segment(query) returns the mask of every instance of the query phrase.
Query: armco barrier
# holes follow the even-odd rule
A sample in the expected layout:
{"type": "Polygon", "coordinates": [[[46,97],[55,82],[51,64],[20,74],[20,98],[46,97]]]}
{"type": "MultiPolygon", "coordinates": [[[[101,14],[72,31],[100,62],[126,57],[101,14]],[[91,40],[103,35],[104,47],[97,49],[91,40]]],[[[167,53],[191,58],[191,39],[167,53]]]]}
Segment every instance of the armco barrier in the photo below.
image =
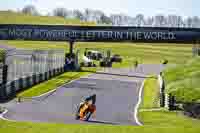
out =
{"type": "Polygon", "coordinates": [[[53,76],[57,75],[56,74],[56,71],[57,70],[53,69],[53,76]]]}
{"type": "Polygon", "coordinates": [[[26,81],[26,77],[21,78],[23,79],[23,89],[27,88],[28,87],[26,81]]]}
{"type": "Polygon", "coordinates": [[[23,79],[21,78],[17,81],[19,81],[19,90],[23,89],[23,79]]]}
{"type": "Polygon", "coordinates": [[[7,83],[8,84],[0,84],[0,100],[4,99],[8,99],[10,97],[16,96],[16,93],[21,90],[26,89],[32,86],[47,80],[55,76],[62,74],[64,72],[64,68],[62,67],[60,68],[54,69],[50,71],[42,73],[38,73],[30,76],[24,77],[19,78],[7,83]]]}
{"type": "Polygon", "coordinates": [[[59,68],[56,69],[57,71],[58,76],[60,73],[60,69],[59,68]]]}
{"type": "Polygon", "coordinates": [[[39,78],[39,74],[37,72],[36,77],[36,84],[39,83],[40,83],[39,78]]]}
{"type": "Polygon", "coordinates": [[[61,69],[61,73],[65,72],[64,71],[64,67],[59,68],[61,69]]]}
{"type": "Polygon", "coordinates": [[[29,87],[31,86],[31,83],[29,75],[27,78],[26,76],[26,86],[29,87]]]}
{"type": "Polygon", "coordinates": [[[36,74],[32,75],[33,82],[34,86],[37,82],[36,79],[36,75],[34,75],[36,74]]]}
{"type": "Polygon", "coordinates": [[[41,72],[39,75],[39,82],[42,82],[43,80],[43,74],[41,72]]]}
{"type": "Polygon", "coordinates": [[[19,80],[17,79],[18,80],[14,80],[15,84],[15,90],[18,91],[20,90],[19,84],[19,80]]]}

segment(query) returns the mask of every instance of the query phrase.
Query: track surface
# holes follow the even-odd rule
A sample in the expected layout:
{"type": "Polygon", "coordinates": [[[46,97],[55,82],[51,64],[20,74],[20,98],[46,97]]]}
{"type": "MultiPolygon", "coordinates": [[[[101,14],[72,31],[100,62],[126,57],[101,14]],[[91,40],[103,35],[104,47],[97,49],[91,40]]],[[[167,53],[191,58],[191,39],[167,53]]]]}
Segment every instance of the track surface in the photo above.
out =
{"type": "Polygon", "coordinates": [[[88,123],[86,122],[78,121],[74,119],[74,114],[76,109],[76,105],[79,104],[80,100],[85,96],[95,93],[97,94],[97,99],[96,103],[97,109],[96,119],[91,119],[90,123],[111,124],[120,124],[137,125],[134,116],[134,110],[138,100],[139,89],[144,78],[137,78],[133,77],[134,75],[143,77],[152,74],[158,74],[164,67],[161,65],[139,65],[138,69],[106,69],[104,72],[108,74],[94,74],[81,78],[63,86],[59,88],[55,92],[50,95],[46,95],[30,100],[25,101],[19,104],[13,104],[7,107],[8,111],[4,116],[4,118],[13,120],[22,121],[45,122],[68,123],[72,124],[75,123],[88,123]],[[121,75],[128,75],[132,77],[124,76],[119,76],[121,75]]]}

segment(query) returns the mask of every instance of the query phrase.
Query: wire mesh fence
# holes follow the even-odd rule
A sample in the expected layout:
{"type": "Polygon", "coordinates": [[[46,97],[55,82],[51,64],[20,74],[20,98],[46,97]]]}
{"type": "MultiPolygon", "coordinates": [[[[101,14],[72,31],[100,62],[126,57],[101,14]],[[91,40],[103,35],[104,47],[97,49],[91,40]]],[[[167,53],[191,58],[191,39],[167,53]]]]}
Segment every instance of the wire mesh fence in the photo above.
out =
{"type": "Polygon", "coordinates": [[[0,63],[0,85],[3,81],[3,65],[4,64],[0,63]]]}
{"type": "Polygon", "coordinates": [[[0,85],[3,81],[3,68],[5,60],[5,56],[6,52],[4,49],[0,49],[0,85]]]}
{"type": "Polygon", "coordinates": [[[48,71],[62,67],[64,67],[63,66],[65,62],[65,57],[64,50],[28,50],[20,49],[16,49],[6,53],[5,58],[5,63],[8,67],[7,82],[12,81],[19,78],[24,77],[30,76],[35,74],[48,72],[48,71]]]}
{"type": "Polygon", "coordinates": [[[2,47],[0,44],[0,101],[3,101],[16,96],[17,92],[21,91],[21,90],[30,88],[31,86],[35,85],[44,81],[46,81],[67,71],[75,70],[79,69],[78,60],[78,51],[71,57],[70,58],[71,63],[67,62],[66,58],[67,58],[64,50],[37,50],[18,49],[10,47],[4,46],[2,47]]]}

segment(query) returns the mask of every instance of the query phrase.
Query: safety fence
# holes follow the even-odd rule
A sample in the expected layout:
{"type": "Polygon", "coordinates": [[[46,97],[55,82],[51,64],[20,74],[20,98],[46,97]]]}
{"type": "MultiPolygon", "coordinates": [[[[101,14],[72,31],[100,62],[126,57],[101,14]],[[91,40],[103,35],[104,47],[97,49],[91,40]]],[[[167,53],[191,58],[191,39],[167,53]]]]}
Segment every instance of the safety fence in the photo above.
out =
{"type": "Polygon", "coordinates": [[[53,77],[63,73],[64,72],[65,56],[64,50],[32,50],[18,49],[15,49],[11,50],[2,52],[1,56],[0,71],[0,99],[7,99],[7,98],[15,96],[18,91],[28,88],[36,84],[40,83],[53,77]]]}

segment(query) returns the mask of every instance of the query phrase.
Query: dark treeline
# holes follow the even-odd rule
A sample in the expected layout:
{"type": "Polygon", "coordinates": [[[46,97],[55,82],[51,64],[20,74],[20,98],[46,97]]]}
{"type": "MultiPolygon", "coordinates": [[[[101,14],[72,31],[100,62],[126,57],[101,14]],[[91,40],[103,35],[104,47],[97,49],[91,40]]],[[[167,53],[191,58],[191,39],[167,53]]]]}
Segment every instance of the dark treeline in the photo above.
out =
{"type": "MultiPolygon", "coordinates": [[[[106,24],[120,26],[139,26],[158,27],[188,27],[199,28],[200,26],[200,19],[198,16],[186,17],[174,15],[168,15],[160,14],[153,16],[144,16],[143,14],[139,14],[135,16],[130,16],[123,14],[112,14],[108,16],[102,11],[98,10],[86,9],[83,11],[77,10],[79,9],[72,10],[68,10],[65,8],[56,8],[51,12],[45,15],[48,16],[58,16],[66,18],[74,18],[78,19],[82,21],[93,21],[100,25],[102,24],[106,24]]],[[[37,15],[41,15],[41,13],[34,6],[30,5],[24,7],[21,11],[22,12],[26,14],[37,15]]]]}

